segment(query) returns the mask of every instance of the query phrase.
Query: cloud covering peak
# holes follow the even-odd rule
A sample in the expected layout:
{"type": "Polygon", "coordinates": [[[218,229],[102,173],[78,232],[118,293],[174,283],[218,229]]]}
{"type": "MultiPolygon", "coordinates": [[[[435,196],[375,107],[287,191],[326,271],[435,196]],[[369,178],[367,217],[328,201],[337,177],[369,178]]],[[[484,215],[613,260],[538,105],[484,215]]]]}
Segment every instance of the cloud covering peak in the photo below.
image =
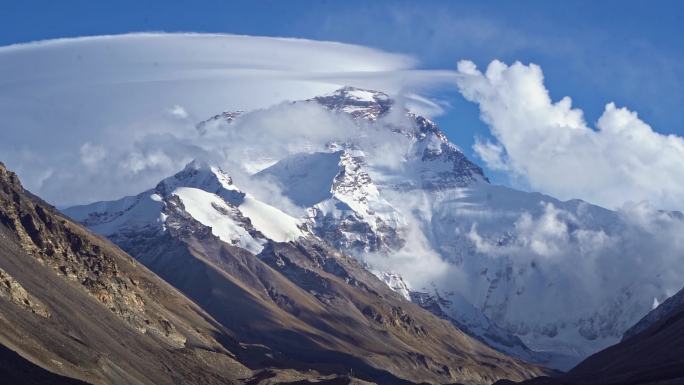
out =
{"type": "Polygon", "coordinates": [[[288,100],[300,100],[331,92],[344,84],[376,89],[395,94],[454,74],[412,70],[417,61],[410,57],[354,45],[298,39],[209,34],[138,33],[134,34],[61,39],[0,47],[0,152],[4,161],[19,173],[29,189],[59,206],[117,197],[144,189],[157,180],[180,169],[190,158],[210,156],[194,128],[195,123],[226,110],[251,110],[267,107],[288,100]]]}

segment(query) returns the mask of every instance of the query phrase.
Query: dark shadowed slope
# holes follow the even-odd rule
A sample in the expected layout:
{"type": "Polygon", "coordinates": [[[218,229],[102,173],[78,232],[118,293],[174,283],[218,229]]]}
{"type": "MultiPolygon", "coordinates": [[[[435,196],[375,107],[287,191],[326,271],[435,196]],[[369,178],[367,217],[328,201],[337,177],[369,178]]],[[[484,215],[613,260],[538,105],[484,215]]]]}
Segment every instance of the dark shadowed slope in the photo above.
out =
{"type": "Polygon", "coordinates": [[[622,341],[626,340],[640,333],[654,324],[663,319],[671,316],[675,313],[683,309],[684,309],[684,289],[683,289],[663,302],[650,312],[624,333],[622,341]]]}
{"type": "Polygon", "coordinates": [[[40,367],[23,358],[15,352],[9,349],[4,346],[0,345],[0,377],[4,383],[10,384],[43,385],[47,384],[54,385],[84,385],[88,383],[55,374],[40,367]]]}

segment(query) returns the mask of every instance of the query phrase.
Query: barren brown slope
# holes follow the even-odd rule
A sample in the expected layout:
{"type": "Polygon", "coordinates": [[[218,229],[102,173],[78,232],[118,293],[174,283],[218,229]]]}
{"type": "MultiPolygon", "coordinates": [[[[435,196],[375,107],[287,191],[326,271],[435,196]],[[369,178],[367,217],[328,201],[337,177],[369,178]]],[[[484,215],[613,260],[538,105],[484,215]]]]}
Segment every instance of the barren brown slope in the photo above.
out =
{"type": "Polygon", "coordinates": [[[341,254],[313,236],[289,243],[271,243],[257,256],[221,241],[211,233],[211,229],[194,220],[183,209],[181,201],[176,199],[164,212],[168,217],[165,230],[139,230],[114,239],[123,248],[198,303],[242,341],[266,345],[278,352],[275,356],[280,365],[302,369],[313,368],[326,373],[351,373],[360,378],[384,384],[421,383],[490,383],[500,378],[528,378],[543,373],[541,369],[521,362],[496,352],[461,332],[450,323],[403,299],[351,258],[341,254]]]}
{"type": "Polygon", "coordinates": [[[0,344],[32,362],[55,373],[92,383],[125,384],[217,383],[230,383],[232,379],[247,377],[252,372],[236,361],[233,352],[242,349],[222,328],[197,306],[115,246],[63,217],[50,207],[24,190],[16,176],[0,164],[0,344]]]}
{"type": "Polygon", "coordinates": [[[263,354],[271,354],[266,347],[251,347],[238,344],[226,330],[198,306],[110,242],[90,233],[23,189],[17,177],[0,163],[0,383],[23,384],[151,384],[270,384],[323,379],[343,383],[361,383],[351,378],[321,376],[317,373],[265,369],[271,360],[263,354]]]}

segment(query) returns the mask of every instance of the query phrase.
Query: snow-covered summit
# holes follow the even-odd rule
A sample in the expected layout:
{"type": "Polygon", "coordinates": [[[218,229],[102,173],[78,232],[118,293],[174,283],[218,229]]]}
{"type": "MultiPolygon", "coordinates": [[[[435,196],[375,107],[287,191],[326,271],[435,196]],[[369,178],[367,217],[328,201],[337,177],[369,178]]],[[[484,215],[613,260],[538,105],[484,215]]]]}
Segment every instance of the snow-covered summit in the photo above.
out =
{"type": "MultiPolygon", "coordinates": [[[[439,189],[454,187],[462,187],[475,182],[489,182],[482,168],[467,158],[458,146],[450,142],[446,136],[432,120],[408,111],[387,94],[383,92],[346,86],[330,94],[292,103],[315,103],[330,111],[350,116],[359,126],[359,135],[343,142],[332,140],[328,145],[328,150],[333,152],[338,150],[370,152],[368,146],[379,146],[377,141],[371,140],[372,145],[361,140],[363,135],[378,136],[366,128],[371,123],[378,135],[384,135],[390,132],[406,139],[404,146],[390,149],[396,157],[404,158],[402,168],[406,170],[401,173],[399,178],[390,178],[386,183],[391,183],[402,189],[412,189],[416,188],[439,189]],[[401,109],[399,115],[403,115],[404,119],[386,119],[392,109],[401,109]]],[[[249,113],[241,111],[228,111],[216,115],[200,123],[197,128],[207,131],[207,126],[233,123],[249,113]]],[[[401,140],[389,136],[384,141],[392,142],[401,140]]],[[[372,163],[373,158],[367,160],[372,163]]]]}
{"type": "Polygon", "coordinates": [[[226,111],[211,117],[198,123],[196,127],[200,133],[206,133],[208,126],[215,124],[227,123],[231,123],[241,115],[245,112],[241,110],[235,111],[226,111]]]}
{"type": "Polygon", "coordinates": [[[178,187],[190,187],[200,189],[204,191],[218,195],[229,202],[234,205],[238,205],[244,200],[245,194],[233,185],[233,181],[231,177],[219,167],[203,160],[194,160],[186,165],[184,169],[170,177],[166,178],[157,184],[154,191],[162,196],[166,196],[173,193],[178,187]]]}
{"type": "Polygon", "coordinates": [[[393,105],[392,99],[386,94],[381,92],[350,87],[344,87],[329,95],[317,97],[311,100],[320,104],[329,110],[348,113],[354,118],[360,118],[375,121],[387,113],[393,105]]]}

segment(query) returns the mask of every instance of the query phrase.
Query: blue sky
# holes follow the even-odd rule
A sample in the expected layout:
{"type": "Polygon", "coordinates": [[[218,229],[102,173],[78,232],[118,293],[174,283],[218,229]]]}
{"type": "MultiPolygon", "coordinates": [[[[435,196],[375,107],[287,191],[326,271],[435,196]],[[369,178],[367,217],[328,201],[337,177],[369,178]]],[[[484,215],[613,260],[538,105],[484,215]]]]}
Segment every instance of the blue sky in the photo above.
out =
{"type": "MultiPolygon", "coordinates": [[[[684,14],[684,3],[677,1],[577,1],[564,3],[549,1],[492,1],[472,2],[450,1],[291,1],[119,1],[115,2],[81,1],[24,1],[0,2],[0,45],[54,38],[146,31],[188,31],[295,37],[352,43],[415,56],[420,60],[422,69],[454,69],[459,59],[470,59],[482,68],[495,58],[510,64],[517,60],[539,64],[544,72],[546,85],[555,101],[566,95],[573,97],[574,105],[584,110],[587,122],[592,125],[601,114],[606,103],[613,101],[638,112],[640,117],[660,133],[684,135],[684,55],[682,18],[684,14]]],[[[451,107],[438,120],[451,139],[473,157],[472,145],[475,136],[488,137],[488,128],[480,121],[478,105],[465,101],[456,90],[446,89],[432,96],[449,103],[451,107]]],[[[504,181],[504,177],[489,170],[496,180],[504,181]]]]}

